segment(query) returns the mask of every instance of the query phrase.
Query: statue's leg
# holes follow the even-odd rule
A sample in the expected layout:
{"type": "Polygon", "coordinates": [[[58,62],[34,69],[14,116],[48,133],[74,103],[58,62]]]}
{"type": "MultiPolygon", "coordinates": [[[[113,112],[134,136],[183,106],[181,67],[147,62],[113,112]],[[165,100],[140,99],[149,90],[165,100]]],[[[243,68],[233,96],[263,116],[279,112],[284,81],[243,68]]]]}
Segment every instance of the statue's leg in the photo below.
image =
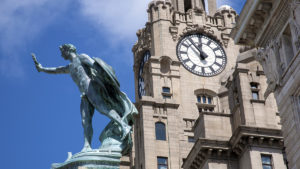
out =
{"type": "Polygon", "coordinates": [[[91,144],[93,133],[92,123],[92,119],[94,112],[94,108],[93,106],[86,97],[87,96],[83,96],[81,100],[81,104],[80,106],[82,121],[82,125],[84,129],[84,146],[82,150],[80,151],[87,151],[93,149],[91,148],[91,144]]]}
{"type": "Polygon", "coordinates": [[[100,94],[96,94],[98,93],[92,85],[90,85],[87,94],[88,98],[90,101],[94,106],[96,110],[103,114],[107,116],[112,120],[122,127],[123,134],[121,137],[123,138],[127,136],[127,135],[130,131],[131,127],[124,122],[118,113],[114,110],[105,105],[104,101],[100,94]]]}

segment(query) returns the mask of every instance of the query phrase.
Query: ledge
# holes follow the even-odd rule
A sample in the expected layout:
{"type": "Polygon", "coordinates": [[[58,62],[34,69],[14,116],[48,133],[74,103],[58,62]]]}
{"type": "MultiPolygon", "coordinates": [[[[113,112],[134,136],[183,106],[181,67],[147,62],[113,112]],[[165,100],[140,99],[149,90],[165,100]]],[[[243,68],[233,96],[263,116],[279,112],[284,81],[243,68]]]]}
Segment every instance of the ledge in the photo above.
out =
{"type": "Polygon", "coordinates": [[[250,99],[250,102],[253,103],[260,103],[265,104],[265,100],[262,100],[250,99]]]}

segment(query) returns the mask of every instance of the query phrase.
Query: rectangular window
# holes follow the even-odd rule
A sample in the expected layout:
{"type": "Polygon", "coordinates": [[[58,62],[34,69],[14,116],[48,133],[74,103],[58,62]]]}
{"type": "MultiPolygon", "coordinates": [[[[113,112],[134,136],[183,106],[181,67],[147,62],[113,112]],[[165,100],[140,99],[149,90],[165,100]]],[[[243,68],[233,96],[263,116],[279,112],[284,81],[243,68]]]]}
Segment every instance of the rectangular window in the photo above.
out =
{"type": "Polygon", "coordinates": [[[204,96],[202,96],[203,103],[206,103],[206,97],[204,96]]]}
{"type": "Polygon", "coordinates": [[[163,99],[171,99],[171,96],[167,95],[163,95],[163,99]]]}
{"type": "Polygon", "coordinates": [[[208,97],[207,100],[208,100],[208,104],[212,104],[212,100],[211,97],[208,97]]]}
{"type": "Polygon", "coordinates": [[[252,89],[258,89],[258,85],[256,83],[252,83],[250,84],[252,89]]]}
{"type": "Polygon", "coordinates": [[[194,137],[190,136],[188,136],[188,142],[192,143],[196,142],[195,141],[194,137]]]}
{"type": "Polygon", "coordinates": [[[201,96],[197,96],[197,99],[198,103],[201,103],[201,96]]]}
{"type": "Polygon", "coordinates": [[[259,96],[257,91],[252,91],[252,99],[257,100],[259,99],[259,96]]]}
{"type": "Polygon", "coordinates": [[[170,93],[170,88],[168,87],[163,87],[162,90],[164,93],[170,93]]]}
{"type": "Polygon", "coordinates": [[[270,155],[261,155],[261,158],[263,169],[273,169],[272,164],[272,156],[270,155]]]}
{"type": "Polygon", "coordinates": [[[158,169],[168,169],[168,158],[164,157],[157,157],[157,163],[158,169]]]}

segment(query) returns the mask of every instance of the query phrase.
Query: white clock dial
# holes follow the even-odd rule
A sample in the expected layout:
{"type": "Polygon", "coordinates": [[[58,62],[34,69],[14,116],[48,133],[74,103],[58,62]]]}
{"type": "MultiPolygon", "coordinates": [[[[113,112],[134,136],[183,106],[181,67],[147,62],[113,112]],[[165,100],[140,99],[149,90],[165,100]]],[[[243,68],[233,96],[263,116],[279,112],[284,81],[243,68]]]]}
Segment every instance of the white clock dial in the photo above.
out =
{"type": "Polygon", "coordinates": [[[140,98],[146,94],[145,89],[145,87],[143,75],[143,70],[145,63],[149,60],[150,56],[151,56],[149,51],[146,51],[143,55],[141,60],[138,74],[138,92],[139,98],[140,98]]]}
{"type": "Polygon", "coordinates": [[[178,43],[177,48],[177,55],[179,59],[182,63],[185,68],[195,74],[202,76],[213,76],[220,73],[225,68],[226,64],[226,55],[222,47],[217,42],[207,36],[195,34],[193,35],[189,35],[185,37],[178,43]]]}

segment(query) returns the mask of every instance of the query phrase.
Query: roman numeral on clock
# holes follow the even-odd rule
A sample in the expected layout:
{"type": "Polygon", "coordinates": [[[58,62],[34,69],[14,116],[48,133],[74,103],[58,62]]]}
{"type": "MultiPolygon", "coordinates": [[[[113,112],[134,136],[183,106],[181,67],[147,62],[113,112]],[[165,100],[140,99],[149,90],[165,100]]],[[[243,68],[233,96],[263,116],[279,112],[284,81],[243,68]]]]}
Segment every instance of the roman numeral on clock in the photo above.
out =
{"type": "Polygon", "coordinates": [[[205,71],[204,67],[201,67],[202,74],[203,73],[205,73],[205,71]]]}
{"type": "Polygon", "coordinates": [[[208,40],[207,45],[208,46],[210,46],[211,42],[212,41],[208,40]]]}
{"type": "Polygon", "coordinates": [[[195,63],[191,68],[193,71],[196,67],[196,66],[195,63]]]}
{"type": "Polygon", "coordinates": [[[186,63],[191,60],[188,59],[182,60],[183,63],[186,63]]]}
{"type": "Polygon", "coordinates": [[[180,51],[181,54],[187,54],[187,52],[185,51],[180,51]]]}
{"type": "Polygon", "coordinates": [[[222,65],[216,62],[214,64],[220,67],[222,66],[222,65]]]}
{"type": "Polygon", "coordinates": [[[213,51],[215,52],[219,50],[219,48],[214,48],[213,51]]]}
{"type": "Polygon", "coordinates": [[[185,46],[187,49],[189,45],[188,45],[184,43],[182,43],[182,46],[185,46]]]}

